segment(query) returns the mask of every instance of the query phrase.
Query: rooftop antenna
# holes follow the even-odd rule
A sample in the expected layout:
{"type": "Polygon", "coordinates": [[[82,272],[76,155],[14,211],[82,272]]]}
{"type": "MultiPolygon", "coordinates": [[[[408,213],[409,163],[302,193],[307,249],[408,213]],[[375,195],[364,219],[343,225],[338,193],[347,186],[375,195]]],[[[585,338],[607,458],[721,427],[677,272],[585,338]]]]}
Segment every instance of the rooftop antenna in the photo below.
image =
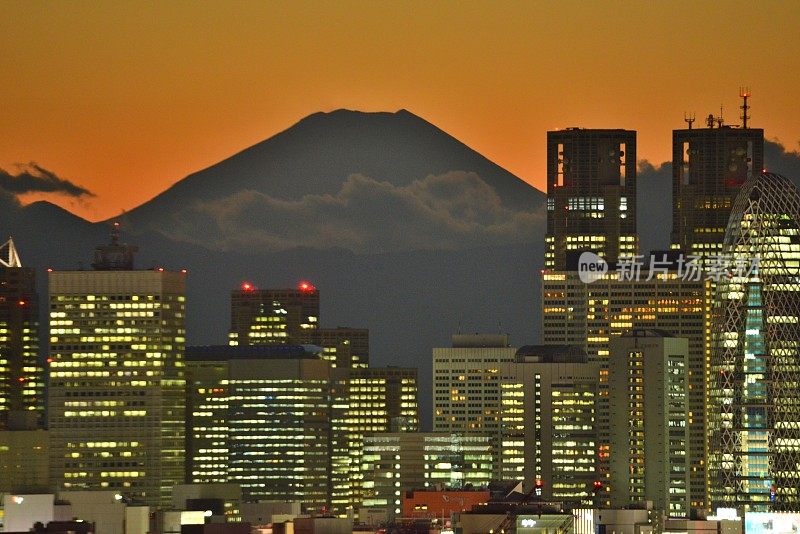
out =
{"type": "Polygon", "coordinates": [[[740,87],[739,95],[743,102],[739,109],[742,109],[742,114],[740,117],[742,120],[742,128],[747,130],[748,124],[748,120],[750,117],[748,114],[749,107],[748,103],[748,99],[751,95],[750,87],[740,87]]]}
{"type": "Polygon", "coordinates": [[[724,122],[723,115],[723,107],[721,103],[720,108],[720,113],[718,117],[716,119],[718,129],[722,127],[724,122]]]}
{"type": "Polygon", "coordinates": [[[0,248],[0,252],[5,251],[5,252],[0,259],[0,265],[7,267],[13,267],[18,268],[22,267],[21,261],[11,236],[0,248]]]}
{"type": "Polygon", "coordinates": [[[693,121],[694,123],[696,119],[694,113],[688,114],[685,111],[684,116],[684,120],[688,125],[688,129],[690,130],[692,129],[693,121]]]}
{"type": "Polygon", "coordinates": [[[706,120],[706,124],[708,128],[713,128],[714,126],[714,119],[715,121],[713,114],[710,113],[707,117],[706,120]]]}

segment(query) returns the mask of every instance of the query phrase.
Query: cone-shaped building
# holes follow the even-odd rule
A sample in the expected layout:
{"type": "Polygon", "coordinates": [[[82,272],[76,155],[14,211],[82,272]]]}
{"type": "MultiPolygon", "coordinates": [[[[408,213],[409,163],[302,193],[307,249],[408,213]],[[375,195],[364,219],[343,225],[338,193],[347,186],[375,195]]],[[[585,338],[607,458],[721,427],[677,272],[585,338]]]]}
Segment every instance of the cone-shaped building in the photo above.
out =
{"type": "Polygon", "coordinates": [[[765,173],[748,178],[735,200],[724,239],[723,253],[726,272],[719,280],[714,301],[710,364],[708,371],[708,452],[710,500],[712,507],[731,507],[753,511],[800,511],[800,193],[789,180],[776,174],[765,173]]]}

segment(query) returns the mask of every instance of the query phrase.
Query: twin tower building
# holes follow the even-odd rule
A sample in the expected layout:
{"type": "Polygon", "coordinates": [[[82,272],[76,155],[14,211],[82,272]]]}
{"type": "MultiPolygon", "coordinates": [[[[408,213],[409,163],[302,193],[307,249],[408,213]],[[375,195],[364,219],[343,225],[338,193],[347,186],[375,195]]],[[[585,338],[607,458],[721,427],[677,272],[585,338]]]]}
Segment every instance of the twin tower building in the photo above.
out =
{"type": "MultiPolygon", "coordinates": [[[[599,368],[598,419],[599,475],[610,501],[658,499],[666,493],[666,500],[658,505],[676,514],[693,509],[707,512],[720,507],[754,511],[800,511],[800,234],[800,198],[792,181],[765,171],[763,130],[747,127],[747,97],[742,126],[729,126],[710,115],[706,127],[673,131],[671,248],[667,251],[639,252],[637,222],[641,223],[653,215],[641,209],[643,200],[652,205],[663,199],[637,199],[636,138],[635,131],[570,129],[548,132],[548,192],[545,268],[542,272],[542,334],[543,343],[579,346],[599,368]],[[584,277],[581,253],[592,252],[607,262],[607,273],[584,277]],[[654,337],[662,337],[655,355],[648,352],[654,337]]],[[[669,229],[668,221],[646,221],[650,226],[659,225],[669,229]]]]}

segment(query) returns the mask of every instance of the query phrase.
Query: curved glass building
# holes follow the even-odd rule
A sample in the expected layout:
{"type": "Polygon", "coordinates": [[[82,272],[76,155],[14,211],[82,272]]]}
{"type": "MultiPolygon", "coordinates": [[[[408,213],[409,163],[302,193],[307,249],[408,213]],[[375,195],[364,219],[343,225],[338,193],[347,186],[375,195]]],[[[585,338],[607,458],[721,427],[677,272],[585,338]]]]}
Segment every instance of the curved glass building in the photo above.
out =
{"type": "Polygon", "coordinates": [[[734,507],[742,511],[800,511],[800,193],[789,180],[776,174],[765,173],[748,178],[735,200],[725,235],[722,256],[717,265],[724,265],[724,274],[719,277],[713,306],[712,349],[707,375],[708,397],[708,485],[712,507],[734,507]]]}

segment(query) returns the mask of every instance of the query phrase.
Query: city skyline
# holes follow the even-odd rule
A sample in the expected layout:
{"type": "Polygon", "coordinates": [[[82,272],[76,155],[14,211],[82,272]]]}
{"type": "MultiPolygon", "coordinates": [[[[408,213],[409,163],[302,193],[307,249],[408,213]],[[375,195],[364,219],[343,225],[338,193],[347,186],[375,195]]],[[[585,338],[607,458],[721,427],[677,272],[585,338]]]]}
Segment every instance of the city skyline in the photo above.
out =
{"type": "Polygon", "coordinates": [[[786,534],[800,531],[800,114],[793,91],[800,81],[800,4],[696,3],[462,3],[272,2],[204,3],[26,4],[12,0],[0,27],[0,68],[13,73],[0,95],[10,111],[0,131],[0,232],[0,315],[0,531],[99,534],[429,533],[434,534],[786,534]]]}
{"type": "MultiPolygon", "coordinates": [[[[517,4],[500,11],[485,3],[466,10],[447,3],[434,6],[380,6],[357,3],[328,7],[307,3],[293,7],[250,4],[191,9],[180,3],[142,8],[132,3],[105,7],[11,4],[11,14],[1,22],[4,54],[0,66],[14,81],[0,89],[10,115],[0,128],[0,167],[13,175],[17,163],[33,162],[93,192],[96,196],[47,196],[90,221],[115,216],[148,200],[178,180],[285,129],[307,114],[343,108],[386,112],[406,108],[428,120],[539,189],[545,190],[545,131],[573,126],[636,129],[639,133],[639,157],[657,166],[671,159],[669,131],[683,127],[684,113],[694,113],[699,121],[722,106],[727,124],[740,123],[736,92],[743,84],[753,89],[753,124],[763,128],[789,151],[797,150],[799,115],[786,89],[797,85],[797,10],[787,3],[771,2],[752,10],[746,2],[729,2],[724,7],[686,2],[652,6],[517,4]],[[669,32],[663,20],[673,20],[683,31],[669,32]],[[721,57],[714,52],[720,48],[736,51],[721,57]],[[660,87],[658,98],[652,98],[652,86],[660,87]],[[747,13],[747,29],[742,29],[742,13],[747,13]],[[483,46],[490,35],[492,47],[483,46]]],[[[42,195],[26,195],[26,202],[42,195]]]]}

